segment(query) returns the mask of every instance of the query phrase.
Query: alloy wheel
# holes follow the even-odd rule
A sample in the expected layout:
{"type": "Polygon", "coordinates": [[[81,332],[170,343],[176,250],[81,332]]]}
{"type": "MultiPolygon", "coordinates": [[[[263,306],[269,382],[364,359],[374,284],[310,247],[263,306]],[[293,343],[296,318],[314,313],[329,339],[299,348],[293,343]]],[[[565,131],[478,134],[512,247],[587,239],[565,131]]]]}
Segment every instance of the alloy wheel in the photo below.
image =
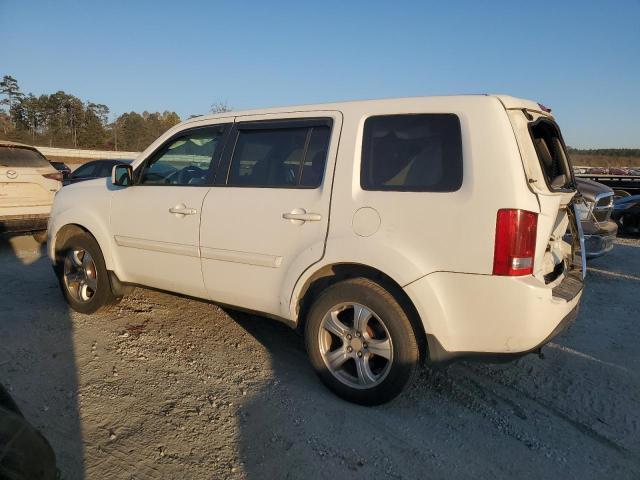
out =
{"type": "Polygon", "coordinates": [[[74,248],[69,250],[65,258],[64,265],[64,280],[65,286],[72,297],[77,301],[83,303],[89,302],[95,294],[97,290],[97,272],[94,260],[88,251],[80,248],[74,248]]]}
{"type": "Polygon", "coordinates": [[[321,330],[318,337],[321,355],[327,368],[335,378],[350,387],[360,389],[368,389],[380,384],[386,377],[391,367],[393,360],[393,344],[388,329],[378,315],[366,306],[356,303],[342,303],[330,309],[325,315],[321,323],[321,330]]]}

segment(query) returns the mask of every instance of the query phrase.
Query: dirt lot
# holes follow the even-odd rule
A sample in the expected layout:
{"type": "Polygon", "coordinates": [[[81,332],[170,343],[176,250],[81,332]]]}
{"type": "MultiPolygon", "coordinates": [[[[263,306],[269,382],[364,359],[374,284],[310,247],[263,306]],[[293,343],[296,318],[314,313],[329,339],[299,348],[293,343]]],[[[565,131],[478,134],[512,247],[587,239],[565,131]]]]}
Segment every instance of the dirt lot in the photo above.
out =
{"type": "Polygon", "coordinates": [[[162,479],[405,478],[640,478],[640,240],[620,240],[611,254],[592,262],[578,323],[544,349],[544,359],[532,355],[513,363],[498,365],[459,363],[440,371],[422,370],[416,384],[404,396],[382,407],[362,408],[334,398],[316,379],[306,359],[301,338],[282,325],[266,319],[223,310],[213,305],[138,289],[118,306],[91,317],[70,312],[63,302],[48,261],[30,238],[15,238],[0,245],[0,377],[32,423],[39,427],[54,447],[64,479],[162,479]]]}

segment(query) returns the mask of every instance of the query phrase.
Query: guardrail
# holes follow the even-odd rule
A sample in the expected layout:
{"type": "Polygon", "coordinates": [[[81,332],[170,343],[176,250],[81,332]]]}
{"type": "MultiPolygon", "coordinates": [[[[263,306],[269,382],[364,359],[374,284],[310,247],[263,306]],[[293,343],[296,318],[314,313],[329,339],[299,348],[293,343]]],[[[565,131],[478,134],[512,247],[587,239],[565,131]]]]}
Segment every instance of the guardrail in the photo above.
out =
{"type": "Polygon", "coordinates": [[[133,159],[137,157],[140,152],[120,151],[82,150],[84,149],[70,149],[50,147],[45,147],[35,146],[41,153],[47,157],[59,157],[85,159],[133,159]]]}

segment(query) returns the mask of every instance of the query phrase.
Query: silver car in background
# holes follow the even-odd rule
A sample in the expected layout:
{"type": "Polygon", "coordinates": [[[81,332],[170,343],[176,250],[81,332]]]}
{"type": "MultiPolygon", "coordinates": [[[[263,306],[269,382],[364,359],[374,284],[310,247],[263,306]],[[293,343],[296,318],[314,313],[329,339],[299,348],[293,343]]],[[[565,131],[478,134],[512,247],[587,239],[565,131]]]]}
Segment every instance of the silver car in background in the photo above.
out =
{"type": "Polygon", "coordinates": [[[577,178],[576,184],[584,202],[577,204],[578,212],[584,234],[586,258],[595,258],[603,255],[612,250],[618,229],[617,224],[610,218],[613,210],[614,191],[610,187],[592,180],[577,178]]]}

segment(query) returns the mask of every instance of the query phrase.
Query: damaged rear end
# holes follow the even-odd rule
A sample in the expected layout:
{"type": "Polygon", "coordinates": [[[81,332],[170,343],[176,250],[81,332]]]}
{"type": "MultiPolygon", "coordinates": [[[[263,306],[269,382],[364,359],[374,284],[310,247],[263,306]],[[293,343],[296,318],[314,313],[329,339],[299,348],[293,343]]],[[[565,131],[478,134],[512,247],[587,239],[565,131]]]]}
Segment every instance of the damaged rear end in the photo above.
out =
{"type": "Polygon", "coordinates": [[[549,109],[542,105],[506,97],[501,99],[506,109],[516,137],[529,187],[536,195],[539,205],[535,250],[533,262],[532,274],[553,289],[553,296],[566,300],[571,300],[581,291],[584,275],[586,271],[584,248],[584,236],[576,211],[575,205],[581,202],[572,167],[560,129],[549,109]]]}

